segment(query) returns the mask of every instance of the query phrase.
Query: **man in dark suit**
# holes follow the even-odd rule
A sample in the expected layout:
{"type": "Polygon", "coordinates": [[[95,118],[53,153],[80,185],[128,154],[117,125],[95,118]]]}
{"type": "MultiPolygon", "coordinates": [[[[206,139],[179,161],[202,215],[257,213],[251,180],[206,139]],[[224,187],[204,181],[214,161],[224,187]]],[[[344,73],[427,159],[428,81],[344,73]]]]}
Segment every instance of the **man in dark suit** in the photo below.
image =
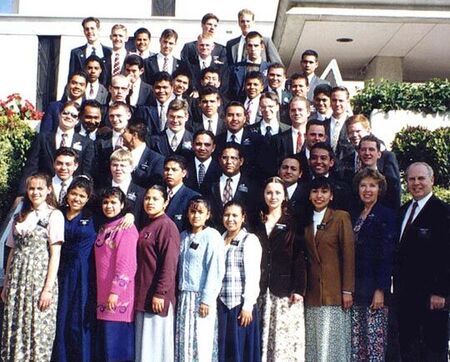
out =
{"type": "Polygon", "coordinates": [[[192,154],[192,133],[186,130],[185,126],[188,119],[188,103],[184,100],[175,99],[168,105],[167,125],[167,129],[163,132],[150,138],[149,144],[151,149],[159,153],[165,157],[175,154],[179,154],[187,158],[192,154]]]}
{"type": "Polygon", "coordinates": [[[200,110],[200,115],[192,120],[192,128],[194,133],[199,130],[207,130],[211,131],[215,136],[225,131],[225,126],[223,118],[219,113],[219,109],[221,105],[221,98],[218,89],[214,87],[208,86],[200,89],[198,101],[198,105],[200,110]]]}
{"type": "Polygon", "coordinates": [[[122,134],[124,140],[124,144],[131,152],[133,160],[133,170],[131,175],[133,182],[146,189],[152,185],[157,184],[162,184],[162,176],[164,160],[163,156],[147,147],[146,143],[147,129],[143,123],[132,123],[134,124],[129,124],[122,134]]]}
{"type": "Polygon", "coordinates": [[[302,53],[301,62],[301,66],[304,75],[308,76],[308,84],[309,88],[308,93],[308,101],[313,102],[314,90],[317,86],[321,84],[325,84],[330,85],[330,83],[326,80],[321,79],[315,74],[315,70],[317,69],[319,65],[318,54],[315,50],[309,49],[302,53]]]}
{"type": "Polygon", "coordinates": [[[214,134],[207,130],[199,130],[194,134],[193,141],[193,150],[194,156],[188,160],[187,169],[187,176],[185,180],[185,185],[205,196],[209,193],[211,184],[219,179],[221,173],[221,169],[217,161],[212,156],[216,146],[214,134]]]}
{"type": "MultiPolygon", "coordinates": [[[[214,41],[214,36],[219,22],[219,18],[215,15],[211,13],[206,13],[203,17],[201,21],[202,32],[201,36],[204,38],[210,38],[214,41]]],[[[194,62],[198,58],[197,45],[197,41],[192,41],[184,45],[181,54],[181,60],[186,63],[190,63],[194,62]]],[[[211,55],[216,60],[222,63],[226,63],[226,50],[224,46],[215,42],[214,43],[214,48],[211,55]]]]}
{"type": "Polygon", "coordinates": [[[449,359],[447,355],[448,345],[448,299],[450,292],[450,224],[449,205],[445,203],[432,194],[432,187],[434,182],[433,171],[429,165],[423,162],[417,162],[410,165],[406,172],[408,190],[413,198],[400,209],[399,215],[400,237],[397,249],[396,262],[394,278],[394,291],[398,305],[398,313],[400,348],[402,361],[410,361],[445,362],[449,359]]]}
{"type": "MultiPolygon", "coordinates": [[[[227,42],[226,47],[228,65],[234,64],[246,60],[245,36],[255,27],[255,15],[250,9],[241,9],[238,14],[238,24],[243,34],[238,37],[232,39],[227,42]]],[[[282,63],[281,59],[270,37],[263,37],[264,47],[264,51],[262,55],[263,60],[272,63],[282,63]]]]}
{"type": "Polygon", "coordinates": [[[248,219],[247,219],[250,224],[255,220],[258,207],[257,202],[258,190],[251,178],[241,173],[241,168],[244,162],[243,156],[239,145],[235,143],[228,143],[219,156],[219,163],[222,169],[222,173],[218,181],[212,183],[209,196],[212,210],[212,222],[215,228],[220,231],[224,231],[222,219],[223,215],[223,205],[229,201],[240,201],[246,208],[248,219]]]}
{"type": "Polygon", "coordinates": [[[130,82],[130,91],[129,104],[132,106],[145,105],[149,105],[154,104],[154,96],[153,91],[151,86],[143,81],[141,77],[144,72],[144,64],[142,58],[137,55],[133,54],[128,56],[125,60],[125,75],[129,78],[130,82]]]}
{"type": "Polygon", "coordinates": [[[313,104],[315,111],[311,113],[309,120],[317,120],[324,121],[331,117],[332,113],[331,104],[331,93],[332,89],[330,85],[325,84],[321,84],[315,87],[314,94],[313,104]]]}
{"type": "Polygon", "coordinates": [[[94,181],[97,188],[105,187],[105,175],[109,175],[110,157],[114,150],[121,148],[124,146],[123,133],[126,128],[131,117],[130,107],[125,103],[121,102],[117,102],[112,104],[109,108],[108,118],[111,125],[111,130],[102,134],[97,136],[95,143],[96,153],[96,164],[94,176],[94,181]]]}
{"type": "MultiPolygon", "coordinates": [[[[233,100],[241,99],[246,96],[244,91],[245,85],[246,74],[252,71],[259,71],[265,76],[267,76],[267,72],[270,64],[262,59],[263,45],[263,38],[261,34],[255,31],[251,31],[246,36],[246,45],[247,55],[246,60],[237,63],[230,66],[229,72],[228,93],[229,98],[233,100]]],[[[267,81],[264,82],[264,87],[267,87],[267,81]]]]}
{"type": "Polygon", "coordinates": [[[105,69],[109,80],[110,78],[124,73],[125,69],[125,60],[129,53],[125,46],[128,39],[128,32],[126,27],[122,24],[114,24],[111,30],[110,39],[112,43],[112,53],[110,59],[110,67],[105,69]]]}
{"type": "Polygon", "coordinates": [[[100,58],[96,55],[92,55],[86,59],[85,71],[88,77],[88,80],[86,88],[85,97],[88,100],[94,100],[98,101],[101,105],[105,105],[107,103],[108,95],[108,91],[106,87],[100,83],[99,79],[103,71],[103,64],[100,58]]]}
{"type": "Polygon", "coordinates": [[[324,121],[327,127],[327,133],[330,144],[336,156],[337,160],[340,160],[353,151],[353,147],[347,137],[345,122],[349,116],[348,110],[350,106],[349,97],[349,93],[346,87],[340,86],[332,88],[331,95],[331,100],[332,116],[328,119],[324,121]]]}
{"type": "Polygon", "coordinates": [[[176,31],[172,29],[165,29],[161,34],[159,41],[160,43],[160,52],[149,57],[144,61],[144,66],[145,70],[143,78],[147,84],[154,85],[154,75],[159,72],[163,71],[167,72],[172,75],[178,68],[182,64],[180,60],[174,57],[172,54],[176,46],[178,38],[178,35],[176,31]]]}
{"type": "Polygon", "coordinates": [[[78,71],[71,75],[68,83],[66,88],[66,92],[63,96],[60,101],[54,101],[49,104],[46,110],[43,118],[40,125],[40,132],[54,132],[58,127],[59,123],[59,119],[60,113],[63,107],[65,102],[70,101],[76,102],[79,105],[81,105],[84,99],[87,81],[87,75],[82,71],[78,71]]]}
{"type": "MultiPolygon", "coordinates": [[[[85,65],[85,60],[91,55],[96,55],[101,58],[103,65],[103,69],[109,69],[110,65],[110,60],[112,52],[111,48],[102,45],[99,40],[100,26],[100,19],[93,17],[90,17],[83,19],[82,23],[84,34],[88,44],[72,49],[71,51],[69,63],[69,76],[76,72],[84,69],[85,65]]],[[[101,75],[100,81],[105,87],[108,83],[108,78],[106,72],[101,75]]]]}
{"type": "Polygon", "coordinates": [[[100,123],[102,119],[102,107],[100,103],[95,100],[86,100],[82,105],[80,111],[80,123],[76,126],[75,130],[81,135],[89,138],[93,141],[95,141],[97,136],[97,131],[99,127],[100,123]]]}
{"type": "Polygon", "coordinates": [[[177,226],[179,231],[186,230],[188,223],[186,215],[189,203],[192,198],[201,195],[183,184],[183,178],[187,175],[186,165],[186,161],[184,157],[177,155],[170,155],[165,161],[163,175],[164,181],[168,189],[168,193],[169,203],[165,211],[168,216],[172,219],[177,226]]]}
{"type": "Polygon", "coordinates": [[[280,63],[273,63],[269,65],[267,77],[268,83],[267,90],[275,93],[278,95],[280,102],[279,121],[290,125],[288,104],[292,97],[291,93],[286,89],[286,71],[284,66],[280,63]]]}
{"type": "Polygon", "coordinates": [[[80,107],[75,103],[66,103],[60,114],[58,127],[55,132],[41,132],[37,134],[28,152],[27,160],[23,169],[22,177],[19,183],[19,194],[25,193],[25,180],[31,175],[37,172],[42,172],[50,175],[54,174],[55,151],[61,147],[71,147],[79,153],[79,167],[77,171],[78,174],[91,174],[95,155],[93,142],[89,138],[79,135],[74,129],[78,122],[79,111],[80,107]]]}
{"type": "Polygon", "coordinates": [[[150,31],[146,28],[142,27],[137,29],[134,33],[134,40],[135,46],[134,53],[140,56],[144,60],[154,55],[150,50],[151,35],[150,31]]]}
{"type": "Polygon", "coordinates": [[[251,125],[261,121],[262,118],[259,106],[260,97],[264,90],[264,86],[265,78],[261,72],[257,71],[252,71],[246,74],[245,83],[245,97],[241,99],[245,109],[245,113],[247,121],[247,124],[251,125]]]}
{"type": "Polygon", "coordinates": [[[300,180],[301,178],[303,170],[299,160],[295,155],[288,155],[283,158],[279,166],[278,172],[278,176],[284,181],[287,188],[289,202],[293,210],[298,214],[304,214],[308,199],[308,191],[306,182],[300,180]]]}

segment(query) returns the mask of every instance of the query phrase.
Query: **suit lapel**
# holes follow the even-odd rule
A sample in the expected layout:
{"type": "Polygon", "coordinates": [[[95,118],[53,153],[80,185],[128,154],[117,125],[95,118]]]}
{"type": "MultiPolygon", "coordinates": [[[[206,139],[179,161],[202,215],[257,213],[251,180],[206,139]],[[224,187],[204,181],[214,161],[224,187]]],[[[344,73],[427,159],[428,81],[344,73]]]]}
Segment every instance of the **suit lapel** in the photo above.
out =
{"type": "Polygon", "coordinates": [[[329,223],[333,216],[333,212],[332,209],[328,208],[325,213],[324,217],[321,223],[321,228],[317,229],[316,235],[315,238],[315,244],[317,248],[317,250],[320,246],[320,243],[323,238],[324,235],[329,223]]]}

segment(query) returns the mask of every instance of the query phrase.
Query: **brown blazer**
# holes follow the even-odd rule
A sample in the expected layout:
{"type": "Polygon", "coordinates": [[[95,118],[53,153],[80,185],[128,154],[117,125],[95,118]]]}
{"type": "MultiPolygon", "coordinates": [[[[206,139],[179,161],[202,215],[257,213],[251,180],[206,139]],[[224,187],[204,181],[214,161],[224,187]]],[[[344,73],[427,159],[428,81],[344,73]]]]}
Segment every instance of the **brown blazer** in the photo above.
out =
{"type": "Polygon", "coordinates": [[[313,231],[313,223],[309,224],[305,229],[306,249],[308,256],[308,269],[307,288],[305,302],[307,306],[341,305],[342,301],[342,291],[354,292],[354,287],[355,279],[354,272],[355,268],[354,263],[354,237],[350,217],[347,212],[340,210],[335,210],[328,208],[322,222],[322,228],[318,228],[315,238],[313,231]]]}

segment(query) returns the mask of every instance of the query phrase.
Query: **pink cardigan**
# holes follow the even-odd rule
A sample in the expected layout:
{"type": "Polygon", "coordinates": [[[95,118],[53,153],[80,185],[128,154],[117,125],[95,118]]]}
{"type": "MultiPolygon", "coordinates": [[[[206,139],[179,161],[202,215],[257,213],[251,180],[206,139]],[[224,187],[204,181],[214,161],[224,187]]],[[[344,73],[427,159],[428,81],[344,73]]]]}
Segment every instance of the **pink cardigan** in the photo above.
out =
{"type": "Polygon", "coordinates": [[[134,312],[135,276],[137,268],[136,252],[139,233],[134,225],[127,229],[118,231],[117,227],[124,218],[120,218],[112,222],[103,225],[97,237],[95,245],[96,278],[97,286],[97,319],[109,321],[130,322],[134,321],[134,312]],[[106,303],[110,293],[118,294],[118,301],[116,309],[113,311],[106,310],[106,303]]]}

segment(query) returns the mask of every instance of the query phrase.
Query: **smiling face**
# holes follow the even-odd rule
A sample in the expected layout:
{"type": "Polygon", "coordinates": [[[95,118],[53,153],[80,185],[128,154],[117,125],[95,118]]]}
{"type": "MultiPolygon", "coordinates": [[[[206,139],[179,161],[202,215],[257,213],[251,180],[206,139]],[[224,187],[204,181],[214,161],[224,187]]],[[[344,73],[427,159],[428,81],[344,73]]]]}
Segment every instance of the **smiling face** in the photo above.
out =
{"type": "Polygon", "coordinates": [[[67,203],[71,212],[78,213],[84,208],[87,203],[89,199],[88,193],[87,192],[84,188],[80,187],[74,187],[68,191],[66,198],[67,203]]]}
{"type": "Polygon", "coordinates": [[[156,98],[158,102],[162,104],[166,102],[172,95],[173,90],[170,82],[165,80],[160,80],[162,81],[155,82],[154,87],[155,98],[156,98]]]}
{"type": "Polygon", "coordinates": [[[164,199],[163,195],[160,190],[153,189],[149,189],[145,195],[143,204],[144,210],[148,216],[152,219],[157,217],[163,214],[168,203],[168,201],[164,199]]]}
{"type": "Polygon", "coordinates": [[[32,177],[27,184],[27,196],[31,203],[34,209],[38,208],[41,205],[46,201],[47,197],[52,191],[52,189],[46,185],[46,181],[42,178],[36,177],[32,177]]]}
{"type": "Polygon", "coordinates": [[[66,155],[59,155],[55,160],[53,165],[54,167],[55,174],[58,176],[60,180],[65,181],[69,179],[74,173],[78,167],[78,163],[76,163],[74,157],[66,155]]]}
{"type": "Polygon", "coordinates": [[[179,133],[185,129],[185,125],[188,119],[188,114],[183,110],[176,110],[170,109],[168,110],[167,119],[167,125],[169,129],[175,133],[179,133]]]}
{"type": "Polygon", "coordinates": [[[119,106],[111,109],[110,108],[108,117],[112,127],[114,131],[120,133],[128,126],[128,122],[131,117],[131,113],[125,108],[121,106],[119,106]]]}
{"type": "Polygon", "coordinates": [[[84,109],[81,119],[84,128],[89,132],[93,132],[98,128],[101,121],[101,112],[100,108],[90,106],[86,105],[84,109]]]}
{"type": "Polygon", "coordinates": [[[346,112],[348,105],[348,96],[347,92],[343,91],[336,91],[332,93],[331,98],[331,107],[333,111],[333,117],[338,118],[340,118],[346,112]]]}
{"type": "Polygon", "coordinates": [[[229,234],[230,233],[237,234],[243,227],[245,221],[245,217],[243,213],[242,208],[236,205],[230,205],[224,209],[223,218],[223,224],[229,234]]]}
{"type": "Polygon", "coordinates": [[[279,110],[279,106],[276,101],[273,100],[269,98],[261,98],[260,100],[260,104],[259,104],[262,117],[268,124],[272,120],[276,120],[277,118],[277,114],[279,110]]]}
{"type": "Polygon", "coordinates": [[[358,150],[358,154],[363,166],[366,167],[372,168],[376,168],[377,162],[377,160],[381,158],[381,152],[377,149],[377,145],[376,142],[372,141],[364,141],[360,143],[358,150]]]}
{"type": "Polygon", "coordinates": [[[168,187],[172,189],[172,188],[177,186],[183,182],[183,178],[185,177],[187,172],[181,168],[181,167],[178,162],[172,161],[170,161],[165,164],[163,171],[163,175],[164,181],[168,187]]]}
{"type": "Polygon", "coordinates": [[[297,159],[291,158],[287,158],[282,161],[282,163],[279,169],[278,176],[285,182],[287,186],[290,186],[296,183],[299,179],[301,175],[301,172],[300,163],[297,159]]]}
{"type": "Polygon", "coordinates": [[[241,30],[241,31],[244,36],[248,34],[254,25],[254,20],[252,15],[248,14],[243,14],[243,15],[239,17],[239,26],[241,30]]]}
{"type": "Polygon", "coordinates": [[[118,198],[114,196],[109,196],[111,197],[107,197],[102,200],[102,209],[103,213],[107,218],[111,218],[117,216],[121,212],[124,207],[124,204],[120,202],[118,198]]]}
{"type": "Polygon", "coordinates": [[[84,24],[83,31],[87,41],[90,45],[94,43],[98,40],[99,36],[99,29],[95,21],[89,21],[84,24]]]}
{"type": "Polygon", "coordinates": [[[327,95],[324,93],[318,93],[314,98],[314,105],[318,113],[323,114],[321,115],[326,115],[331,107],[331,98],[327,95]]]}
{"type": "Polygon", "coordinates": [[[278,89],[283,87],[286,79],[285,72],[286,71],[282,68],[277,68],[271,67],[268,73],[268,81],[270,88],[274,89],[278,89]]]}
{"type": "Polygon", "coordinates": [[[229,177],[235,176],[239,173],[245,159],[239,157],[239,153],[236,149],[232,148],[225,148],[222,152],[222,154],[219,160],[220,165],[224,174],[229,177]]]}
{"type": "Polygon", "coordinates": [[[212,39],[213,38],[207,38],[203,37],[198,40],[197,41],[197,49],[199,56],[203,59],[205,59],[210,56],[214,47],[214,43],[212,39]]]}
{"type": "Polygon", "coordinates": [[[307,96],[308,91],[309,87],[307,86],[306,81],[304,78],[296,78],[298,79],[293,79],[291,83],[291,91],[293,96],[301,96],[306,98],[307,96]]]}
{"type": "Polygon", "coordinates": [[[221,84],[219,74],[215,72],[206,72],[201,80],[202,87],[203,86],[212,86],[216,88],[219,88],[221,84]]]}
{"type": "Polygon", "coordinates": [[[189,77],[184,75],[178,74],[173,80],[173,93],[178,96],[182,95],[188,90],[189,86],[189,77]]]}
{"type": "Polygon", "coordinates": [[[380,190],[379,181],[378,181],[371,177],[366,177],[361,180],[358,187],[359,196],[364,205],[371,205],[375,204],[378,199],[379,193],[380,195],[380,190]]]}
{"type": "Polygon", "coordinates": [[[263,92],[264,88],[264,84],[257,78],[248,78],[245,83],[245,87],[246,93],[249,99],[253,99],[255,98],[263,92]]]}
{"type": "Polygon", "coordinates": [[[169,56],[173,51],[175,47],[177,42],[175,38],[176,37],[168,37],[166,38],[160,38],[160,50],[161,54],[165,56],[169,56]]]}
{"type": "Polygon", "coordinates": [[[267,184],[264,190],[264,199],[269,211],[273,211],[282,207],[283,202],[286,198],[286,196],[283,185],[280,183],[270,182],[272,183],[267,184]]]}
{"type": "Polygon", "coordinates": [[[125,29],[117,29],[119,28],[112,30],[112,32],[110,36],[111,42],[112,40],[113,50],[115,50],[116,51],[123,48],[128,39],[127,33],[125,29]]]}
{"type": "Polygon", "coordinates": [[[143,33],[139,33],[135,38],[135,44],[136,48],[140,53],[144,53],[149,47],[150,43],[150,39],[148,34],[144,32],[143,33]]]}
{"type": "Polygon", "coordinates": [[[77,125],[78,121],[78,115],[79,115],[78,111],[74,106],[70,105],[67,105],[61,112],[59,118],[59,128],[64,132],[71,130],[77,125]]]}
{"type": "Polygon", "coordinates": [[[199,161],[203,162],[209,159],[214,151],[216,146],[210,136],[206,134],[199,134],[194,140],[193,145],[192,147],[195,155],[199,161]]]}
{"type": "Polygon", "coordinates": [[[196,202],[189,207],[188,212],[188,219],[194,233],[200,231],[205,227],[206,223],[210,217],[210,213],[206,206],[203,202],[196,202]]]}
{"type": "Polygon", "coordinates": [[[245,111],[243,107],[239,106],[229,106],[226,111],[225,124],[227,128],[230,132],[235,133],[239,132],[244,126],[246,122],[246,120],[245,111]]]}
{"type": "Polygon", "coordinates": [[[84,96],[86,88],[87,82],[86,84],[86,79],[83,77],[78,75],[74,75],[70,80],[68,85],[69,97],[72,100],[76,100],[84,96]]]}
{"type": "Polygon", "coordinates": [[[347,130],[347,135],[349,139],[353,146],[358,146],[360,142],[363,137],[370,134],[370,130],[366,129],[362,123],[359,122],[348,125],[347,130]]]}
{"type": "Polygon", "coordinates": [[[296,100],[292,102],[291,102],[289,106],[289,114],[291,122],[293,128],[298,129],[299,129],[305,125],[308,120],[309,115],[310,113],[307,104],[308,103],[304,100],[296,100]]]}
{"type": "Polygon", "coordinates": [[[315,144],[319,142],[324,142],[326,141],[326,137],[325,126],[323,125],[310,125],[307,131],[306,130],[305,142],[308,149],[312,149],[310,148],[315,144]]]}
{"type": "Polygon", "coordinates": [[[330,189],[326,188],[319,188],[315,189],[312,189],[310,192],[309,199],[314,207],[315,211],[319,212],[325,209],[333,199],[333,195],[330,189]]]}
{"type": "Polygon", "coordinates": [[[309,162],[311,170],[315,176],[324,176],[328,174],[330,170],[334,165],[334,160],[330,156],[329,152],[326,149],[316,148],[311,151],[310,156],[309,162]]]}
{"type": "Polygon", "coordinates": [[[415,200],[420,200],[432,192],[432,188],[434,183],[434,177],[430,175],[426,167],[420,164],[418,164],[409,167],[407,175],[407,186],[408,190],[411,194],[415,200]]]}

